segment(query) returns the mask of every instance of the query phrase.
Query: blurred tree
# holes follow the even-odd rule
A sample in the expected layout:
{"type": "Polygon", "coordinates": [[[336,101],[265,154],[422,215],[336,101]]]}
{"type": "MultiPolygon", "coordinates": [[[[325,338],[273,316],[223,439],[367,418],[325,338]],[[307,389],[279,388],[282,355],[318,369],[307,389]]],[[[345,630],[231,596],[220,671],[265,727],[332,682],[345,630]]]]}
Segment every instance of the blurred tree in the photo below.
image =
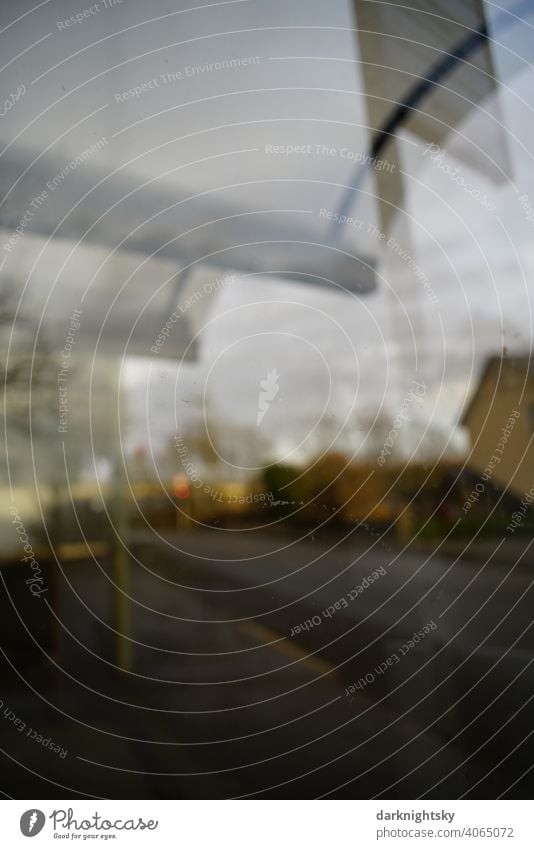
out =
{"type": "Polygon", "coordinates": [[[52,365],[54,361],[48,344],[42,332],[40,333],[37,319],[26,310],[17,309],[16,287],[14,281],[4,280],[0,287],[0,365],[4,389],[4,417],[20,427],[29,425],[28,415],[32,407],[40,410],[55,381],[52,365]]]}

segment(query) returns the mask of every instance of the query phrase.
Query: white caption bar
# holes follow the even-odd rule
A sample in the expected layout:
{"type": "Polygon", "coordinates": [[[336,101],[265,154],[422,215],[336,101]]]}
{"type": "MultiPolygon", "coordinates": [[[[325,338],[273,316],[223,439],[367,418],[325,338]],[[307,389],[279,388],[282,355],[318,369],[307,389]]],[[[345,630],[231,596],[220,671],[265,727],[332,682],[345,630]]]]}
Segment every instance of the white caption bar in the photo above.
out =
{"type": "Polygon", "coordinates": [[[239,801],[105,800],[61,801],[5,801],[0,804],[0,821],[3,846],[59,846],[68,842],[89,845],[174,847],[178,846],[225,849],[271,849],[277,846],[303,846],[307,849],[324,849],[328,847],[411,847],[507,847],[521,849],[534,846],[529,801],[437,801],[433,802],[403,801],[388,802],[362,801],[297,801],[259,800],[239,801]]]}

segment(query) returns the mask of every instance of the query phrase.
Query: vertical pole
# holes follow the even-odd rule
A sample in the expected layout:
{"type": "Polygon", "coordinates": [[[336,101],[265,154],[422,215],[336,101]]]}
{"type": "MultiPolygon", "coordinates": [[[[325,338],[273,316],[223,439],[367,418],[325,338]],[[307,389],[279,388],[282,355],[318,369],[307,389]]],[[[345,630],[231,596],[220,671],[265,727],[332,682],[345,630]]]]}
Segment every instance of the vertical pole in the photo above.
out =
{"type": "Polygon", "coordinates": [[[130,592],[130,561],[127,549],[129,525],[127,481],[124,458],[122,452],[119,418],[120,406],[120,363],[117,367],[117,414],[115,448],[114,508],[112,512],[114,526],[112,552],[113,596],[113,623],[115,631],[115,662],[121,671],[128,671],[132,669],[133,657],[131,638],[132,626],[130,601],[128,597],[130,592]]]}
{"type": "Polygon", "coordinates": [[[54,555],[59,558],[59,550],[62,540],[62,533],[61,488],[59,483],[55,482],[51,485],[52,495],[52,504],[50,513],[49,536],[52,549],[50,553],[48,580],[49,588],[49,602],[56,616],[51,616],[51,632],[50,636],[52,653],[56,660],[58,666],[53,666],[52,672],[55,689],[61,704],[64,693],[64,677],[61,670],[64,664],[61,620],[62,621],[62,581],[59,574],[60,568],[56,562],[54,555]]]}

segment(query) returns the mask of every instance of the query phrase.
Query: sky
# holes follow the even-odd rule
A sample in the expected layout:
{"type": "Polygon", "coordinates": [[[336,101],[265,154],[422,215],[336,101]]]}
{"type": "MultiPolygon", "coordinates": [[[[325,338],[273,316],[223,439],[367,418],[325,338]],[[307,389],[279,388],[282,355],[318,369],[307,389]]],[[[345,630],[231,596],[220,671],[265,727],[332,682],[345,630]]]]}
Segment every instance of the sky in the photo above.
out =
{"type": "MultiPolygon", "coordinates": [[[[177,303],[231,268],[201,265],[178,294],[174,287],[182,256],[180,238],[174,254],[145,256],[163,235],[195,230],[182,241],[200,255],[211,253],[221,240],[294,239],[324,243],[334,230],[336,248],[375,263],[377,285],[371,294],[348,294],[279,277],[282,247],[271,249],[272,272],[235,273],[231,284],[202,297],[179,320],[180,339],[170,360],[172,337],[154,357],[128,356],[122,372],[130,413],[127,445],[148,444],[159,451],[180,427],[189,427],[207,399],[210,413],[226,425],[253,431],[274,458],[303,462],[332,443],[351,455],[368,456],[373,421],[392,421],[417,380],[425,392],[410,404],[410,423],[399,432],[398,451],[403,455],[460,454],[468,445],[459,420],[489,354],[523,352],[531,350],[533,239],[526,204],[534,204],[534,168],[529,150],[534,92],[528,40],[513,26],[491,47],[502,84],[443,142],[437,158],[421,138],[403,131],[390,166],[401,172],[404,191],[399,210],[385,229],[376,198],[378,185],[369,169],[363,174],[349,211],[352,223],[333,225],[324,213],[336,214],[370,146],[352,11],[344,0],[265,4],[248,0],[171,16],[164,2],[151,3],[152,23],[146,23],[146,4],[104,10],[64,32],[44,9],[33,14],[23,34],[13,26],[6,87],[28,89],[0,130],[8,178],[36,156],[19,203],[4,201],[2,244],[8,239],[19,214],[61,166],[104,136],[107,144],[55,189],[34,221],[58,221],[96,180],[119,167],[128,187],[152,179],[155,193],[136,196],[103,218],[97,246],[89,238],[72,252],[73,237],[47,241],[29,230],[6,257],[5,272],[20,283],[26,305],[41,314],[59,354],[69,313],[90,286],[86,322],[79,333],[92,337],[106,315],[109,344],[135,327],[146,353],[177,303]],[[111,250],[162,199],[180,199],[192,193],[201,195],[140,230],[142,240],[111,250]],[[259,427],[256,423],[261,383],[274,369],[279,389],[259,427]],[[506,163],[499,180],[484,167],[484,157],[504,149],[506,163]],[[193,334],[198,334],[198,360],[179,363],[176,354],[193,334]],[[493,115],[495,134],[481,132],[481,114],[493,115]],[[211,71],[208,65],[238,58],[238,67],[211,71]],[[30,31],[37,42],[21,63],[15,55],[27,47],[30,31]],[[217,221],[207,229],[195,224],[207,217],[217,221]],[[479,199],[483,194],[496,209],[489,211],[479,199]],[[139,95],[121,95],[147,83],[139,95]]],[[[112,201],[102,188],[67,217],[73,232],[82,232],[112,201]]],[[[221,446],[227,464],[251,465],[247,452],[221,446]]],[[[72,3],[55,4],[58,22],[72,14],[72,3]]],[[[3,23],[14,18],[15,4],[4,4],[3,23]]],[[[327,251],[318,262],[317,273],[330,269],[327,251]]],[[[259,247],[244,252],[252,267],[259,247]]]]}

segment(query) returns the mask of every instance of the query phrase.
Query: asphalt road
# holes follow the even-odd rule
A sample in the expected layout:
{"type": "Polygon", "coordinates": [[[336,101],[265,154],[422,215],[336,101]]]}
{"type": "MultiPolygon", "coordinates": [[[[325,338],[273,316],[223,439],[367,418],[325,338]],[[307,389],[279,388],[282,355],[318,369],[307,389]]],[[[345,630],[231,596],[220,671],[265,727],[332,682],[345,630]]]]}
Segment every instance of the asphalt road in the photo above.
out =
{"type": "Polygon", "coordinates": [[[334,797],[445,798],[531,795],[531,699],[534,694],[531,579],[526,558],[483,562],[420,551],[403,551],[391,540],[359,535],[339,544],[339,537],[305,539],[293,545],[289,535],[258,532],[177,531],[160,538],[139,531],[132,535],[127,610],[133,662],[129,673],[115,668],[113,571],[110,564],[81,563],[65,568],[47,615],[58,618],[49,661],[34,644],[11,648],[4,676],[4,701],[22,718],[69,750],[63,759],[17,731],[7,719],[0,726],[12,795],[61,796],[57,783],[74,794],[110,797],[334,797]]]}

